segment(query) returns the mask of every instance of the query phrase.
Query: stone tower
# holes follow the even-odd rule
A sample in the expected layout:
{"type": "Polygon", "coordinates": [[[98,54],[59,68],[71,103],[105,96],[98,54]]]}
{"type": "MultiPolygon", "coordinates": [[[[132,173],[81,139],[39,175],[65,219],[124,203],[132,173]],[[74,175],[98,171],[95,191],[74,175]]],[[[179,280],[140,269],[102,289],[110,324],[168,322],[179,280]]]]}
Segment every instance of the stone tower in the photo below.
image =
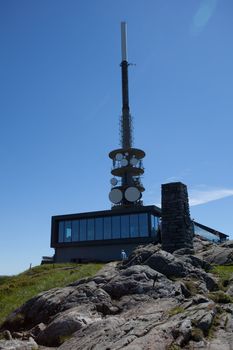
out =
{"type": "Polygon", "coordinates": [[[187,190],[187,186],[180,182],[173,182],[175,183],[162,184],[162,232],[161,236],[162,244],[162,249],[172,253],[176,250],[183,248],[193,248],[193,224],[190,217],[188,195],[187,190]]]}

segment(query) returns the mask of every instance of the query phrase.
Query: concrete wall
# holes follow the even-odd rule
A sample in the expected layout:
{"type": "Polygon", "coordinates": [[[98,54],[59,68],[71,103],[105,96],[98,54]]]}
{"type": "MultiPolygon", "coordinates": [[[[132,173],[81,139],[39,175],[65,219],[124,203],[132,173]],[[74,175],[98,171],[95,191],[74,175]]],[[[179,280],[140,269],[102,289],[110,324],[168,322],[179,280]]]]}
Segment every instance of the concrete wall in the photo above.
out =
{"type": "Polygon", "coordinates": [[[117,244],[98,246],[92,246],[72,247],[68,247],[56,248],[55,259],[56,262],[69,262],[74,258],[78,263],[79,259],[85,261],[102,261],[121,260],[121,249],[124,249],[127,255],[128,256],[137,245],[138,247],[138,243],[130,244],[131,243],[125,244],[117,244]]]}
{"type": "Polygon", "coordinates": [[[187,186],[179,182],[174,183],[170,183],[162,185],[162,249],[171,252],[183,248],[193,248],[193,225],[190,217],[188,195],[187,190],[187,186]]]}

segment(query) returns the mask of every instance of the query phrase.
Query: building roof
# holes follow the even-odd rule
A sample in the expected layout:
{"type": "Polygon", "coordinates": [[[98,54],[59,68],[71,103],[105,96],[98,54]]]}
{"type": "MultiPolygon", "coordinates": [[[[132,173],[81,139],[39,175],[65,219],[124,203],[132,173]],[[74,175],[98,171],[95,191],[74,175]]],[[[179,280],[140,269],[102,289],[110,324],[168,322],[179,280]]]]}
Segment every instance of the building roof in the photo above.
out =
{"type": "Polygon", "coordinates": [[[121,215],[126,214],[142,212],[150,212],[157,216],[161,216],[161,209],[158,207],[154,205],[149,205],[151,206],[133,206],[135,207],[129,206],[131,207],[114,206],[113,209],[100,211],[96,211],[77,213],[72,214],[58,215],[52,216],[53,219],[66,220],[70,220],[83,217],[84,218],[92,217],[109,216],[121,214],[121,215]]]}
{"type": "Polygon", "coordinates": [[[225,239],[230,236],[228,235],[227,235],[221,232],[209,227],[199,223],[193,220],[193,223],[197,226],[217,236],[221,239],[225,239]]]}

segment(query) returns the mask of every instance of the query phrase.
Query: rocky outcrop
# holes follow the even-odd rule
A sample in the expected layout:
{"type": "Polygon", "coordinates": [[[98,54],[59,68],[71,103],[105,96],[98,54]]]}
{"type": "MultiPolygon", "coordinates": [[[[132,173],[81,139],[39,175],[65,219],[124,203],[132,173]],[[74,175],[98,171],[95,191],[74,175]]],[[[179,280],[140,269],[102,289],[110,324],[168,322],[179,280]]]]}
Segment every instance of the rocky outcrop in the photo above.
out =
{"type": "Polygon", "coordinates": [[[207,251],[203,251],[198,254],[199,257],[206,261],[210,264],[220,265],[227,264],[232,264],[233,262],[233,252],[232,248],[225,247],[219,246],[216,244],[208,249],[207,251]]]}
{"type": "MultiPolygon", "coordinates": [[[[22,339],[6,339],[0,342],[0,349],[7,349],[8,343],[14,341],[28,342],[33,338],[38,346],[56,347],[62,350],[86,350],[90,349],[99,350],[111,349],[144,350],[154,349],[159,350],[184,348],[207,349],[216,349],[222,338],[221,350],[228,350],[232,341],[233,319],[233,309],[230,296],[232,291],[229,284],[227,292],[229,296],[224,300],[224,304],[219,303],[212,300],[219,287],[216,279],[210,272],[211,264],[203,258],[201,254],[216,247],[208,242],[195,238],[194,242],[195,256],[190,249],[183,251],[175,251],[173,254],[163,251],[159,245],[138,246],[125,263],[109,263],[95,276],[77,281],[64,288],[58,288],[41,293],[27,302],[9,316],[1,328],[9,331],[5,336],[22,339]],[[215,333],[219,338],[215,339],[215,333]]],[[[233,250],[230,246],[218,246],[218,251],[228,249],[233,250]]]]}
{"type": "Polygon", "coordinates": [[[29,340],[25,341],[16,339],[6,340],[0,340],[0,350],[35,350],[39,349],[38,345],[37,344],[32,337],[29,340]]]}

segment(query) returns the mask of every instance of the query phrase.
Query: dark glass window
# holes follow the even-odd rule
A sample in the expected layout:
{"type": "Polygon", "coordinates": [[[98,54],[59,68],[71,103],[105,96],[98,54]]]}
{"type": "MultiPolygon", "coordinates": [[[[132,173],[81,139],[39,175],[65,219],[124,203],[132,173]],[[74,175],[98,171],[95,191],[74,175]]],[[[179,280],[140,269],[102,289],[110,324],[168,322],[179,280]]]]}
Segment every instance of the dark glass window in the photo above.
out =
{"type": "Polygon", "coordinates": [[[158,217],[157,217],[153,215],[151,215],[151,235],[152,237],[156,237],[158,233],[158,217]]]}
{"type": "Polygon", "coordinates": [[[121,218],[121,238],[128,238],[129,236],[129,216],[127,215],[122,215],[121,218]]]}
{"type": "Polygon", "coordinates": [[[65,242],[71,242],[87,241],[115,239],[125,238],[148,237],[150,231],[152,237],[156,237],[158,229],[158,217],[144,213],[137,213],[139,214],[120,215],[116,215],[86,219],[61,221],[58,222],[58,242],[62,243],[65,242]],[[149,217],[150,222],[147,221],[149,217]]]}
{"type": "Polygon", "coordinates": [[[59,231],[58,238],[58,242],[64,242],[64,221],[59,221],[59,231]]]}
{"type": "Polygon", "coordinates": [[[111,239],[111,217],[104,217],[104,239],[111,239]]]}
{"type": "Polygon", "coordinates": [[[103,218],[96,218],[95,221],[95,239],[98,240],[102,240],[103,238],[103,218]]]}
{"type": "Polygon", "coordinates": [[[138,214],[133,214],[131,215],[130,216],[130,237],[135,238],[133,237],[138,237],[139,235],[139,225],[138,214]]]}
{"type": "Polygon", "coordinates": [[[87,227],[87,223],[86,219],[81,219],[80,222],[80,241],[86,241],[86,235],[87,227]]]}
{"type": "Polygon", "coordinates": [[[72,232],[71,227],[71,221],[65,221],[65,230],[64,241],[67,242],[71,242],[71,236],[72,232]]]}
{"type": "Polygon", "coordinates": [[[203,237],[207,239],[208,240],[215,242],[216,242],[220,241],[219,237],[218,237],[215,235],[206,230],[201,228],[198,226],[194,224],[194,233],[203,237]]]}
{"type": "Polygon", "coordinates": [[[87,240],[94,240],[94,227],[95,229],[94,223],[94,219],[88,219],[87,222],[87,240]]]}
{"type": "Polygon", "coordinates": [[[121,220],[120,222],[120,216],[113,216],[112,219],[112,238],[115,239],[120,238],[121,227],[120,224],[121,220]]]}
{"type": "Polygon", "coordinates": [[[154,216],[154,227],[156,232],[156,236],[158,232],[158,228],[159,224],[158,217],[154,216]]]}
{"type": "Polygon", "coordinates": [[[79,221],[77,220],[73,220],[72,223],[72,241],[79,241],[79,221]]]}
{"type": "Polygon", "coordinates": [[[149,236],[148,225],[148,217],[147,213],[142,213],[144,214],[139,214],[139,231],[140,237],[147,237],[149,236]]]}

